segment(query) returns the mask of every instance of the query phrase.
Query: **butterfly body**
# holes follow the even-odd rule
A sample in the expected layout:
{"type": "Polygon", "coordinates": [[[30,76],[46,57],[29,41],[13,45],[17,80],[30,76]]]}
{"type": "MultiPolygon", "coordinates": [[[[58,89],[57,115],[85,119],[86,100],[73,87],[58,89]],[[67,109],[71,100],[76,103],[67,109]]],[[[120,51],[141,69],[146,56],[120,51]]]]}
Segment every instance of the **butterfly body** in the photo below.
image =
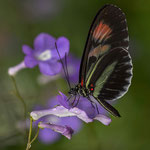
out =
{"type": "Polygon", "coordinates": [[[127,92],[129,87],[131,83],[132,73],[132,61],[130,55],[128,51],[129,43],[128,29],[126,21],[125,14],[121,10],[121,9],[116,6],[112,5],[106,5],[100,9],[95,17],[93,22],[90,28],[87,40],[85,46],[80,65],[79,82],[75,87],[70,89],[69,94],[72,95],[80,95],[90,100],[91,96],[96,99],[99,104],[100,104],[114,116],[120,117],[119,112],[112,106],[107,101],[115,100],[123,96],[127,92]]]}
{"type": "Polygon", "coordinates": [[[90,93],[91,94],[89,89],[86,88],[81,86],[80,82],[79,84],[78,84],[73,88],[70,89],[69,94],[73,96],[76,95],[80,94],[78,95],[85,97],[89,97],[90,93]]]}

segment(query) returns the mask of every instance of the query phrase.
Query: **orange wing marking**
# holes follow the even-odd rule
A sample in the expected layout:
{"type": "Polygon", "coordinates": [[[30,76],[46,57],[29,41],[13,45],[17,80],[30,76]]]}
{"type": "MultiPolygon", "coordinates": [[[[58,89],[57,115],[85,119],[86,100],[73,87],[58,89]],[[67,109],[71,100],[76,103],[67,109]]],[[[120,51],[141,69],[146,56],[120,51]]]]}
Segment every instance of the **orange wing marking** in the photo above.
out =
{"type": "Polygon", "coordinates": [[[106,45],[102,46],[100,45],[98,46],[92,50],[91,51],[89,54],[89,57],[93,56],[97,57],[101,54],[109,50],[110,46],[108,45],[106,45]]]}
{"type": "Polygon", "coordinates": [[[105,24],[101,21],[97,26],[94,31],[93,33],[93,37],[97,40],[98,38],[101,42],[103,39],[105,40],[109,38],[112,31],[112,29],[106,24],[105,24]]]}
{"type": "Polygon", "coordinates": [[[103,23],[101,21],[95,29],[93,33],[94,38],[97,39],[98,39],[100,31],[101,31],[103,27],[103,23]]]}

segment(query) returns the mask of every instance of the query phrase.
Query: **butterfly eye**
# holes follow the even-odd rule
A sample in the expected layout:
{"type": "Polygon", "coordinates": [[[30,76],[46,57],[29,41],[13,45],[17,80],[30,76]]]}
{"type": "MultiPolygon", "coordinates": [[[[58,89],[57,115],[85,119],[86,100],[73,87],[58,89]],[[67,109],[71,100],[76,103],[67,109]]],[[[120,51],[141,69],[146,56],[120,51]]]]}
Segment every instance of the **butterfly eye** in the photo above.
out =
{"type": "Polygon", "coordinates": [[[92,91],[95,89],[91,88],[91,92],[92,91]]]}

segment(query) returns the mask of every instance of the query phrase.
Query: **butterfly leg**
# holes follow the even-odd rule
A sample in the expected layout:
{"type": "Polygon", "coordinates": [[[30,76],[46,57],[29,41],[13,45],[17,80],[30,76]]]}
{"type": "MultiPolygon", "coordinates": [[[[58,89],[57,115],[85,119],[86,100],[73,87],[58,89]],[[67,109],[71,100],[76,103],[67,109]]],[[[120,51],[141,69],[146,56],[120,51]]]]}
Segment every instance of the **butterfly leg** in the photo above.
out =
{"type": "Polygon", "coordinates": [[[99,115],[99,110],[97,105],[98,104],[94,103],[96,107],[97,112],[99,115]]]}
{"type": "Polygon", "coordinates": [[[91,105],[95,108],[93,109],[96,109],[98,114],[99,114],[99,110],[97,104],[91,101],[91,105]]]}
{"type": "Polygon", "coordinates": [[[67,99],[67,103],[69,101],[72,96],[71,96],[67,99]]]}
{"type": "Polygon", "coordinates": [[[73,107],[76,100],[76,94],[75,97],[72,103],[71,104],[73,107]]]}
{"type": "Polygon", "coordinates": [[[90,99],[90,97],[87,97],[87,98],[91,103],[92,107],[97,110],[98,115],[99,114],[99,110],[97,104],[90,99]]]}
{"type": "Polygon", "coordinates": [[[76,107],[78,105],[80,97],[80,94],[75,105],[73,106],[76,107]]]}

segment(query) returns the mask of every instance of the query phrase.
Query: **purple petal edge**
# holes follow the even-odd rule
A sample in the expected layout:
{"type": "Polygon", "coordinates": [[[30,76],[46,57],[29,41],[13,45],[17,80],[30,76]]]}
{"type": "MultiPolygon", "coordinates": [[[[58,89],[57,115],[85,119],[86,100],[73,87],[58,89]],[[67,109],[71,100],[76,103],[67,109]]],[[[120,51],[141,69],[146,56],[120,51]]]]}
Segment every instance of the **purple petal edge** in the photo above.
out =
{"type": "Polygon", "coordinates": [[[87,123],[91,122],[94,120],[90,118],[89,118],[86,113],[85,111],[84,113],[84,111],[80,109],[75,107],[70,109],[68,109],[62,106],[58,106],[52,109],[43,110],[39,111],[32,111],[30,114],[30,116],[34,119],[32,120],[37,120],[41,118],[42,117],[49,115],[54,115],[60,117],[66,117],[75,116],[87,123]]]}
{"type": "Polygon", "coordinates": [[[34,49],[37,50],[52,49],[55,47],[55,43],[56,39],[52,36],[50,34],[46,33],[43,32],[43,33],[38,34],[34,40],[34,49]]]}
{"type": "Polygon", "coordinates": [[[33,50],[32,49],[31,47],[27,45],[23,45],[22,48],[23,53],[27,55],[32,55],[33,50]]]}
{"type": "Polygon", "coordinates": [[[70,44],[69,40],[65,37],[61,36],[63,37],[59,37],[56,42],[57,43],[57,47],[59,51],[61,58],[64,58],[66,53],[68,56],[70,45],[70,44]]]}
{"type": "Polygon", "coordinates": [[[31,68],[35,67],[38,63],[36,59],[35,59],[31,56],[27,55],[26,57],[25,55],[24,62],[27,68],[31,68]]]}
{"type": "Polygon", "coordinates": [[[112,121],[111,118],[108,117],[104,115],[100,114],[98,114],[94,119],[94,120],[98,120],[99,121],[105,125],[109,125],[111,122],[112,121]]]}
{"type": "Polygon", "coordinates": [[[60,72],[62,67],[61,63],[56,61],[52,62],[50,61],[49,63],[45,62],[39,62],[39,64],[40,72],[45,75],[50,75],[51,76],[56,75],[60,72]]]}
{"type": "Polygon", "coordinates": [[[66,108],[69,109],[72,107],[70,105],[69,107],[69,102],[66,100],[68,99],[66,95],[59,91],[60,95],[57,96],[59,103],[66,108]]]}
{"type": "Polygon", "coordinates": [[[55,124],[48,123],[44,123],[40,122],[38,126],[40,127],[38,128],[48,128],[63,135],[67,138],[70,139],[71,139],[73,132],[74,132],[72,128],[68,126],[55,125],[55,124]]]}

